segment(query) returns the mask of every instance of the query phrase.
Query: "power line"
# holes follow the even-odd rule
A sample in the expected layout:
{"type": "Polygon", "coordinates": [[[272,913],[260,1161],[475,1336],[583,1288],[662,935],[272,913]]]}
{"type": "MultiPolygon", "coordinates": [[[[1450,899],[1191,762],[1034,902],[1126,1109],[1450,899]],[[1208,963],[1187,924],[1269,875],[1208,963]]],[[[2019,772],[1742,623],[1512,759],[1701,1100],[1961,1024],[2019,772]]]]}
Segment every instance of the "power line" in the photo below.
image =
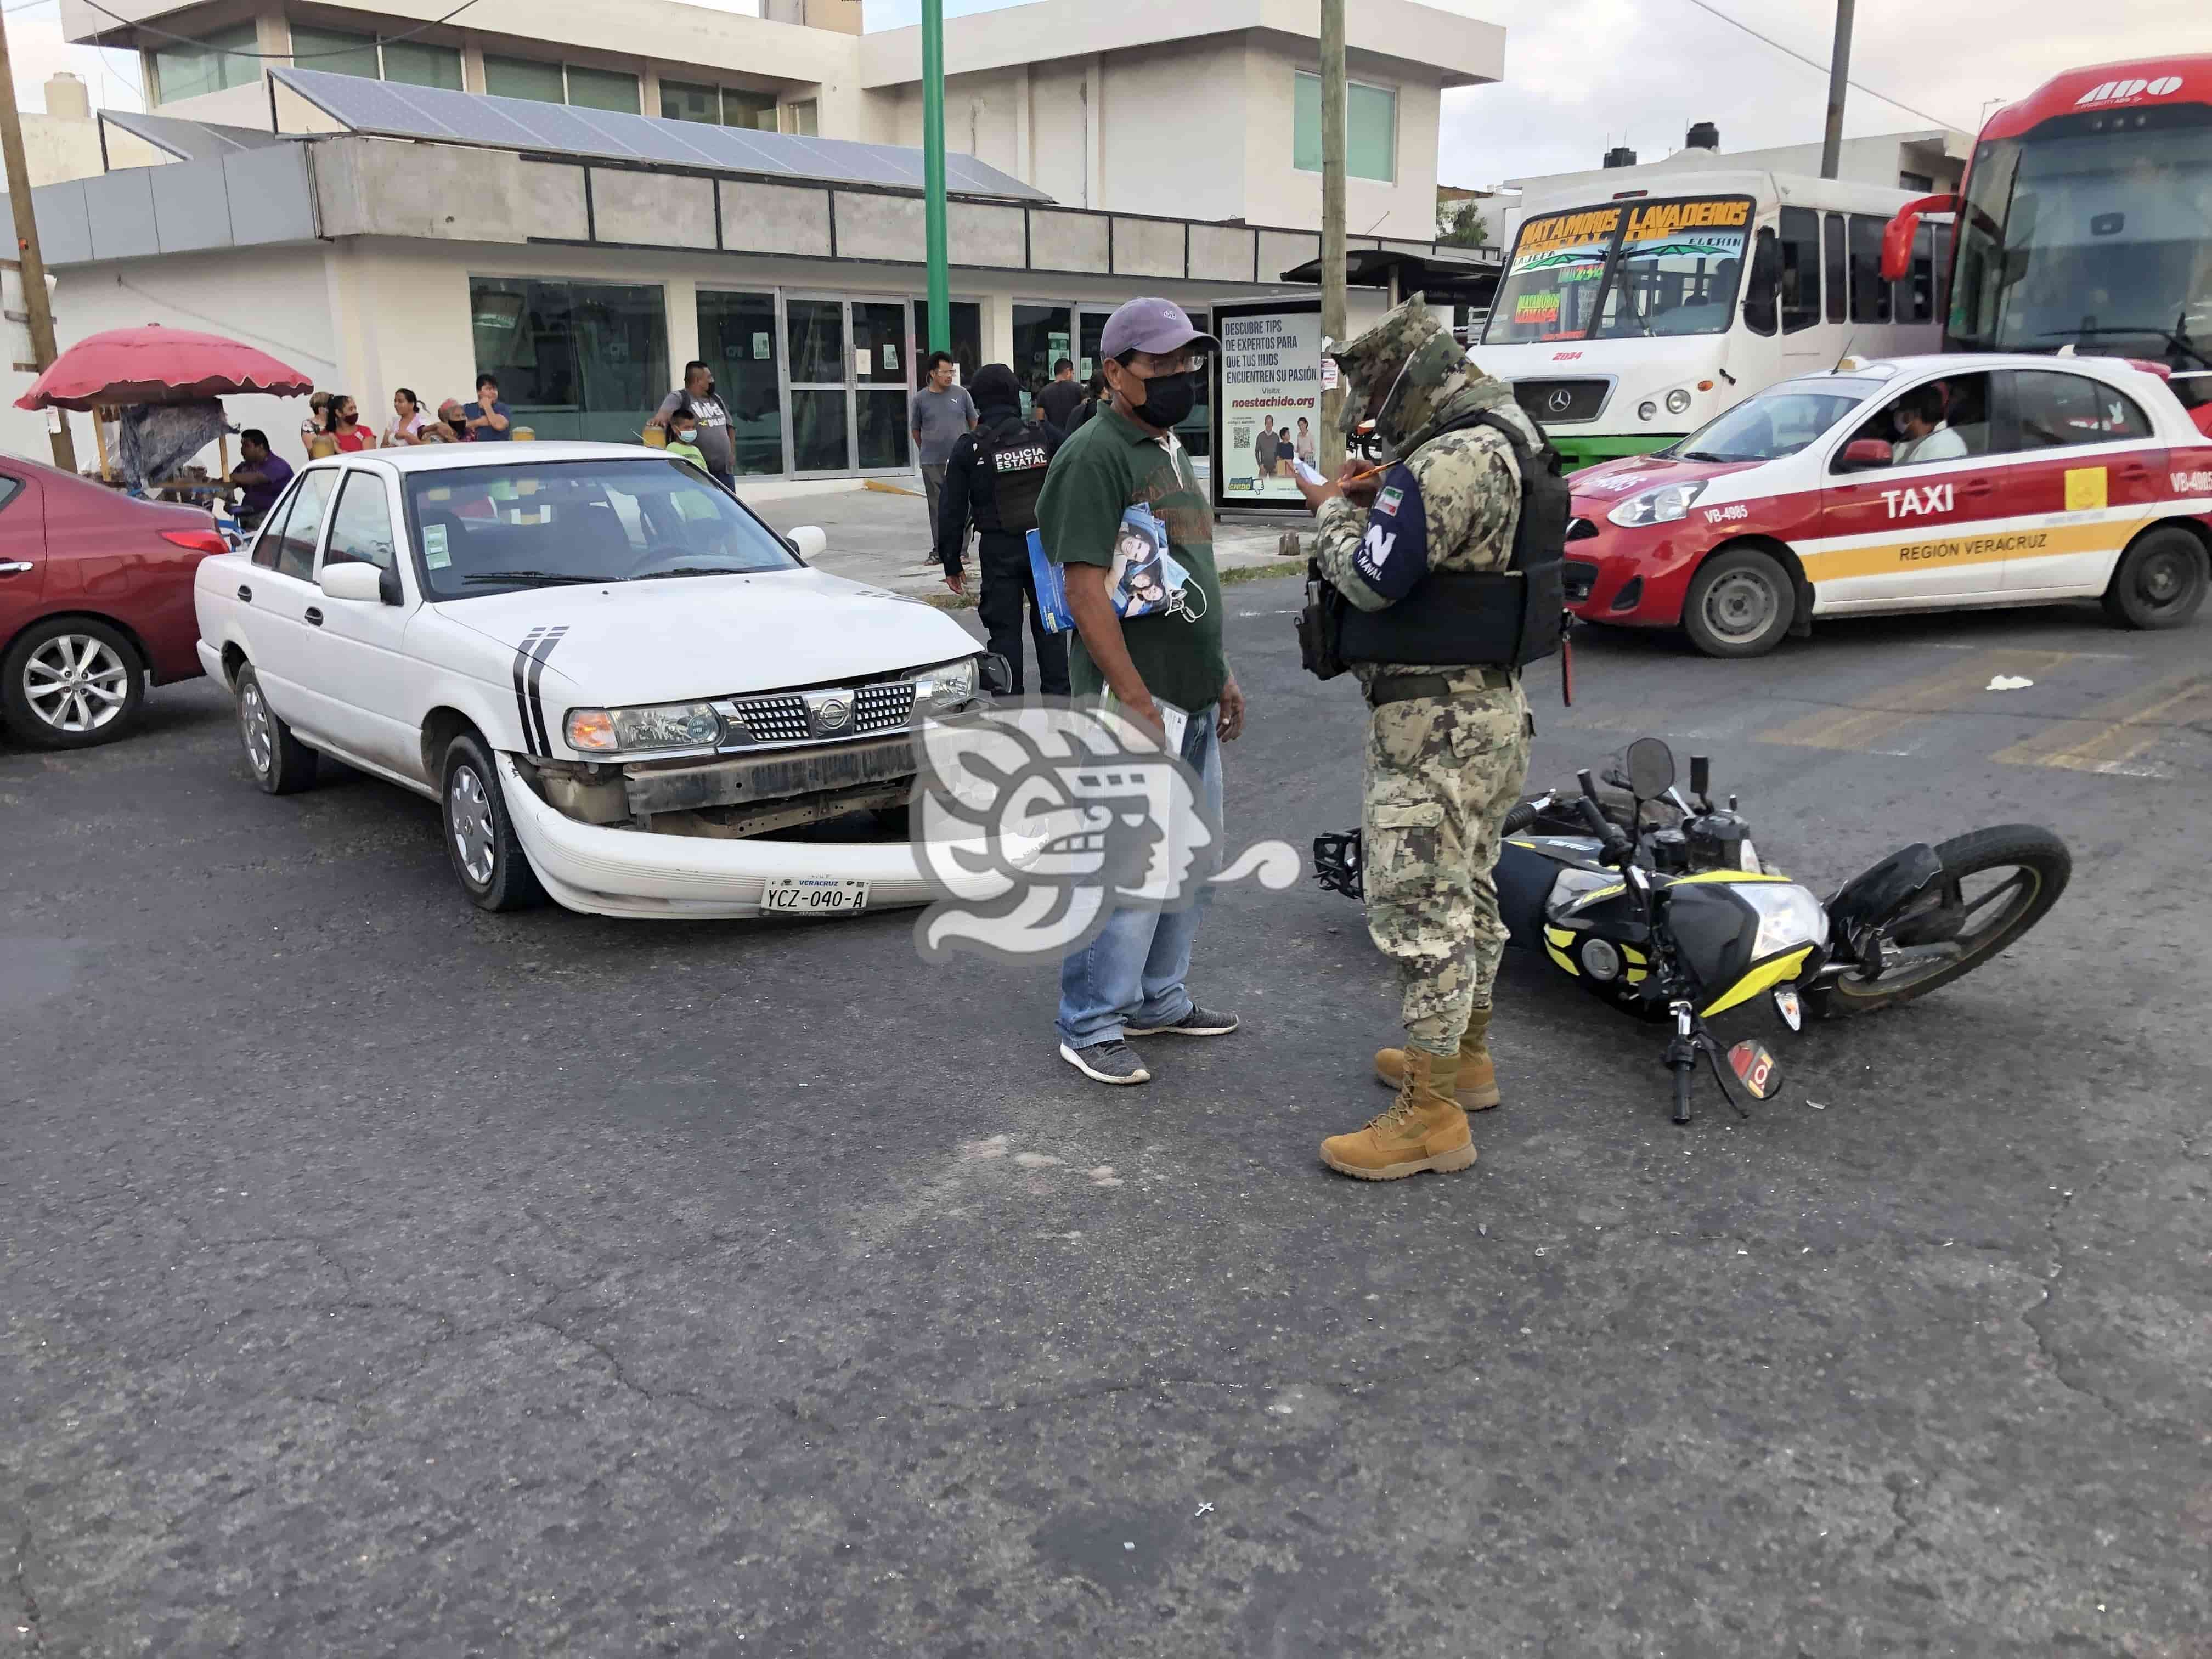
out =
{"type": "MultiPolygon", "coordinates": [[[[353,56],[361,47],[307,54],[264,52],[216,46],[190,36],[173,33],[118,15],[94,0],[83,0],[88,7],[117,24],[169,42],[195,47],[209,54],[259,60],[273,60],[297,64],[325,58],[353,56]]],[[[374,45],[395,44],[407,41],[443,24],[476,3],[477,0],[461,0],[461,3],[443,15],[398,35],[372,37],[374,45]]],[[[27,3],[43,3],[43,0],[27,0],[27,3]]],[[[95,38],[109,30],[96,31],[95,38]]]]}
{"type": "MultiPolygon", "coordinates": [[[[1688,0],[1690,3],[1824,75],[1830,73],[1830,64],[1817,60],[1762,33],[1704,0],[1688,0]]],[[[1978,131],[1979,127],[1967,128],[1916,108],[1853,79],[1846,82],[1852,88],[1942,128],[1970,131],[1978,131]]]]}

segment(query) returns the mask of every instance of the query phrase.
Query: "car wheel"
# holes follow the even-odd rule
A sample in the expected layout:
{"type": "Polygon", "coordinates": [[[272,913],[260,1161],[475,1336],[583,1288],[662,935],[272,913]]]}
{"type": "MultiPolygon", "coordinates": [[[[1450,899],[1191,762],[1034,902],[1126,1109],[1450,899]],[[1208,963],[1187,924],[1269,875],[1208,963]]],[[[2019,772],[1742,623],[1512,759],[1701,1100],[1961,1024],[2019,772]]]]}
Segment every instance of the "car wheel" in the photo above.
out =
{"type": "Polygon", "coordinates": [[[2196,614],[2205,597],[2209,582],[2204,546],[2190,532],[2169,525],[2150,530],[2137,537],[2124,553],[2102,600],[2107,616],[2116,625],[2139,629],[2169,629],[2185,624],[2196,614]]]}
{"type": "Polygon", "coordinates": [[[317,780],[319,756],[296,738],[289,726],[270,708],[251,664],[240,666],[236,679],[237,715],[241,744],[249,769],[261,790],[273,795],[290,794],[310,787],[317,780]]]}
{"type": "Polygon", "coordinates": [[[46,749],[76,749],[111,741],[125,734],[138,720],[147,686],[146,672],[135,647],[115,629],[90,618],[60,617],[33,625],[15,641],[0,667],[0,702],[8,726],[25,743],[46,749]]]}
{"type": "Polygon", "coordinates": [[[543,903],[546,896],[515,836],[491,755],[479,737],[465,732],[452,740],[445,756],[441,796],[444,839],[455,873],[473,903],[489,912],[517,911],[543,903]]]}
{"type": "Polygon", "coordinates": [[[1796,614],[1796,595],[1788,574],[1774,557],[1754,548],[1739,547],[1711,557],[1700,566],[1689,586],[1681,623],[1696,647],[1707,655],[1726,658],[1753,657],[1771,651],[1786,635],[1796,614]]]}

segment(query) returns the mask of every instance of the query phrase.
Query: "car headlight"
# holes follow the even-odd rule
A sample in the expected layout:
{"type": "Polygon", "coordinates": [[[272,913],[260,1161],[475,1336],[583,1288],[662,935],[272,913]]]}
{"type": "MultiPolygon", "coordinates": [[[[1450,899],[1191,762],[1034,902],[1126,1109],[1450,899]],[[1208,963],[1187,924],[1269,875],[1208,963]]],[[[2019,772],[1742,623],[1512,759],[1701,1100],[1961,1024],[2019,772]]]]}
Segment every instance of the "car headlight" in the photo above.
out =
{"type": "Polygon", "coordinates": [[[1680,520],[1707,488],[1705,481],[1699,480],[1668,484],[1637,494],[1619,503],[1607,515],[1611,522],[1627,528],[1680,520]]]}
{"type": "Polygon", "coordinates": [[[1638,418],[1647,422],[1654,419],[1656,416],[1658,406],[1655,401],[1647,399],[1640,404],[1638,410],[1638,418]]]}
{"type": "Polygon", "coordinates": [[[1731,890],[1752,905],[1761,918],[1753,948],[1753,961],[1761,961],[1798,948],[1825,944],[1830,933],[1827,914],[1808,890],[1793,884],[1778,883],[1730,884],[1731,890]]]}
{"type": "Polygon", "coordinates": [[[916,709],[921,712],[940,712],[955,708],[974,699],[977,690],[977,659],[969,657],[921,672],[915,678],[916,709]]]}
{"type": "Polygon", "coordinates": [[[719,744],[724,732],[720,717],[708,702],[689,702],[626,708],[571,708],[564,721],[564,733],[570,747],[583,752],[615,753],[644,750],[702,747],[719,744]]]}
{"type": "Polygon", "coordinates": [[[1692,394],[1685,389],[1677,388],[1667,392],[1665,399],[1665,406],[1670,414],[1679,415],[1687,410],[1692,404],[1692,394]]]}

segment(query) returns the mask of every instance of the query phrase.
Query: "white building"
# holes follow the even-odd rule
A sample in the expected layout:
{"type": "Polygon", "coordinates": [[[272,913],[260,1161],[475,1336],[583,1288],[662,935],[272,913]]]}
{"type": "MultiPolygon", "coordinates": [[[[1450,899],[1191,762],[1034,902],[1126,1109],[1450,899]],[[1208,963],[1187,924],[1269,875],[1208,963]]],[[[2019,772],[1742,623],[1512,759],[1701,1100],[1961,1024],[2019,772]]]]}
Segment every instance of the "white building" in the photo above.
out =
{"type": "MultiPolygon", "coordinates": [[[[857,34],[856,5],[768,0],[772,11],[804,9],[803,24],[671,0],[477,0],[459,27],[426,30],[390,5],[112,0],[126,28],[78,0],[62,0],[70,37],[141,50],[154,115],[105,117],[107,137],[150,135],[179,158],[167,166],[123,167],[36,192],[63,345],[100,329],[151,321],[217,331],[262,345],[383,422],[395,388],[468,399],[478,369],[495,371],[518,416],[545,437],[630,437],[690,359],[708,361],[742,421],[743,471],[802,480],[910,471],[903,410],[927,327],[918,156],[886,151],[888,173],[855,173],[817,137],[918,144],[921,103],[916,31],[857,34]],[[623,141],[467,140],[481,119],[516,131],[621,129],[598,112],[662,118],[625,130],[665,156],[639,160],[623,141]],[[688,124],[711,116],[777,155],[759,163],[664,159],[671,146],[723,146],[688,124]],[[411,119],[439,100],[459,128],[411,119]],[[363,97],[403,115],[362,120],[363,97]]],[[[1105,316],[1134,293],[1164,293],[1202,317],[1221,301],[1282,291],[1319,256],[1317,6],[1313,0],[1041,0],[946,24],[948,149],[979,159],[951,201],[951,339],[963,371],[1000,360],[1037,385],[1063,354],[1089,373],[1105,316]]],[[[1413,0],[1362,0],[1352,24],[1350,248],[1415,281],[1433,246],[1438,103],[1443,90],[1499,77],[1504,32],[1413,0]],[[1384,48],[1418,40],[1419,59],[1384,48]]],[[[228,407],[296,460],[301,404],[240,398],[228,407]]],[[[9,406],[26,376],[0,386],[0,447],[43,455],[42,422],[9,406]]]]}
{"type": "MultiPolygon", "coordinates": [[[[769,18],[685,0],[479,0],[451,27],[423,27],[453,8],[428,0],[61,0],[64,32],[72,41],[139,50],[150,109],[203,122],[271,127],[264,64],[286,63],[424,85],[883,143],[919,144],[921,106],[919,29],[860,33],[858,0],[768,0],[769,18]]],[[[1074,207],[1310,229],[1319,228],[1318,3],[1313,0],[1036,0],[945,23],[947,143],[1074,207]]],[[[1349,225],[1364,234],[1426,240],[1431,234],[1441,92],[1502,78],[1504,30],[1420,0],[1364,0],[1349,9],[1349,225]]],[[[315,130],[316,112],[281,94],[276,112],[283,131],[315,130]]]]}

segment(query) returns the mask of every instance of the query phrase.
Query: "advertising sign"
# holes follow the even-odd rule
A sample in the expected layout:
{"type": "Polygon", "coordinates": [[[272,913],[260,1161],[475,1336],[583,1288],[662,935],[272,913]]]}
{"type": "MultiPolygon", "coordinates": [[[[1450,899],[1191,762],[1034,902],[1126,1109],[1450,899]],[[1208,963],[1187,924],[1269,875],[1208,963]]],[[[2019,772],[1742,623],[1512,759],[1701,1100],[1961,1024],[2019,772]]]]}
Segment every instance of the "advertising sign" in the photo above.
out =
{"type": "Polygon", "coordinates": [[[1292,468],[1295,460],[1316,465],[1322,377],[1319,307],[1312,302],[1276,302],[1261,308],[1218,307],[1215,316],[1222,345],[1220,392],[1216,402],[1216,440],[1211,464],[1217,505],[1303,508],[1292,468]]]}

